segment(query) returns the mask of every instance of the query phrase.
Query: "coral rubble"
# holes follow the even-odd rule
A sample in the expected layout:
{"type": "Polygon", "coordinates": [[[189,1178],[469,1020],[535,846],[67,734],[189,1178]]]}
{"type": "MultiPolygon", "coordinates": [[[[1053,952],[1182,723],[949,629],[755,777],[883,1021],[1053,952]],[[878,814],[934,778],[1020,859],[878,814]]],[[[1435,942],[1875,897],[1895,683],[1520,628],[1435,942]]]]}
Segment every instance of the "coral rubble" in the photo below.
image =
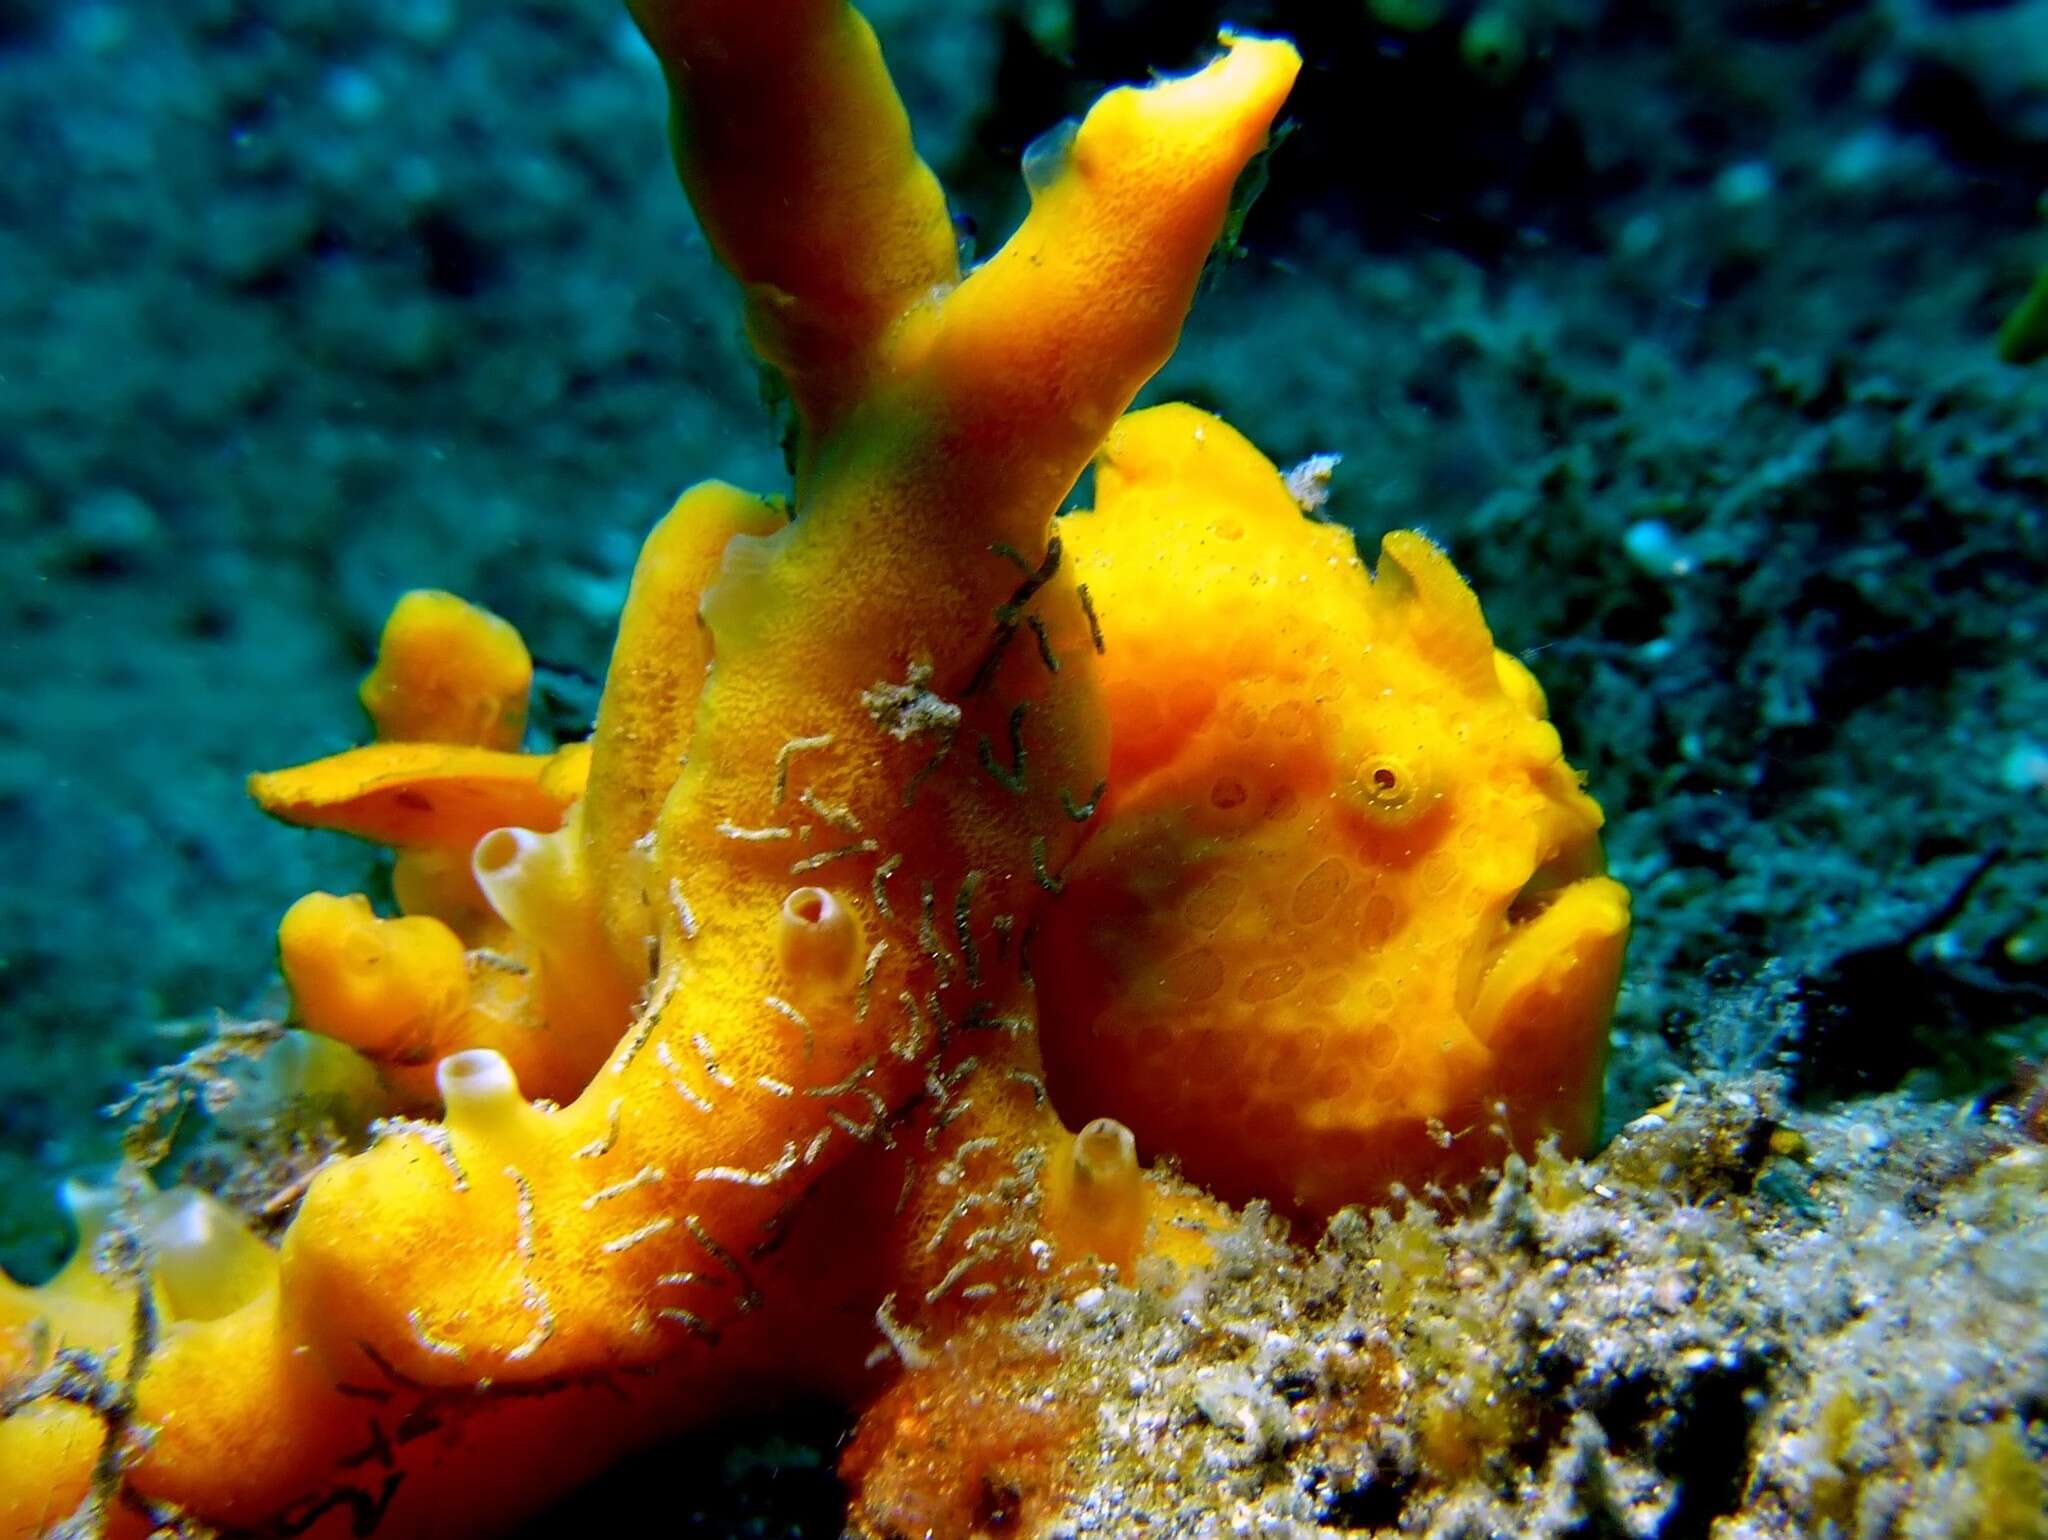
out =
{"type": "Polygon", "coordinates": [[[1424,1204],[1343,1215],[1310,1255],[1255,1210],[1217,1247],[1221,1265],[1167,1301],[1118,1284],[1049,1303],[1018,1331],[1011,1359],[1029,1367],[1003,1390],[1029,1407],[1043,1388],[1072,1398],[1084,1383],[1106,1385],[1084,1457],[1065,1473],[1053,1534],[1560,1536],[1972,1536],[2032,1540],[2048,1531],[2041,1408],[2048,1391],[2048,1151],[1999,1122],[1966,1128],[1901,1098],[1828,1115],[1787,1109],[1777,1081],[1760,1077],[1706,1081],[1630,1124],[1594,1161],[1516,1160],[1467,1215],[1449,1220],[1424,1204]]]}

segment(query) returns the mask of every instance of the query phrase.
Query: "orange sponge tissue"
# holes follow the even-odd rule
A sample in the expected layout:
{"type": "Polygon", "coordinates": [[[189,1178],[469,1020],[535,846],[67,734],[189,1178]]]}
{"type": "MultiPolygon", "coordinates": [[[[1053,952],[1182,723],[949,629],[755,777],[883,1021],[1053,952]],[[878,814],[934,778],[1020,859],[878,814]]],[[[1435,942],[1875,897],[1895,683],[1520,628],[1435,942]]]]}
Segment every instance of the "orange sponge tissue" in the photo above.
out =
{"type": "MultiPolygon", "coordinates": [[[[788,381],[801,418],[794,498],[771,501],[716,482],[689,490],[649,535],[631,585],[592,742],[538,755],[520,749],[530,662],[509,625],[444,594],[407,596],[363,691],[376,742],[250,783],[267,812],[394,847],[396,917],[355,896],[310,895],[286,915],[278,944],[299,1027],[345,1042],[376,1067],[388,1105],[368,1147],[324,1166],[275,1248],[224,1205],[192,1193],[79,1199],[81,1254],[47,1285],[0,1289],[0,1536],[32,1536],[60,1523],[130,1535],[188,1522],[257,1533],[456,1535],[496,1532],[654,1438],[799,1394],[873,1408],[848,1473],[925,1469],[934,1449],[965,1471],[999,1439],[1056,1463],[1092,1418],[984,1419],[921,1379],[1048,1297],[1114,1276],[1158,1289],[1205,1265],[1227,1201],[1264,1197],[1305,1218],[1409,1184],[1463,1179],[1516,1143],[1590,1138],[1628,901],[1599,871],[1598,812],[1565,762],[1529,673],[1494,650],[1471,592],[1420,536],[1391,534],[1370,574],[1340,528],[1305,517],[1272,466],[1221,422],[1182,406],[1122,415],[1171,350],[1240,172],[1263,146],[1300,63],[1287,42],[1234,35],[1193,75],[1107,93],[1059,150],[1034,159],[1031,212],[1007,246],[968,274],[866,22],[837,0],[632,0],[671,84],[676,162],[716,253],[742,284],[753,345],[788,381]],[[1100,506],[1061,520],[1055,510],[1092,458],[1100,506]],[[1150,1168],[1171,1156],[1199,1187],[1150,1168]]],[[[966,1533],[971,1519],[934,1503],[927,1533],[966,1533]]]]}

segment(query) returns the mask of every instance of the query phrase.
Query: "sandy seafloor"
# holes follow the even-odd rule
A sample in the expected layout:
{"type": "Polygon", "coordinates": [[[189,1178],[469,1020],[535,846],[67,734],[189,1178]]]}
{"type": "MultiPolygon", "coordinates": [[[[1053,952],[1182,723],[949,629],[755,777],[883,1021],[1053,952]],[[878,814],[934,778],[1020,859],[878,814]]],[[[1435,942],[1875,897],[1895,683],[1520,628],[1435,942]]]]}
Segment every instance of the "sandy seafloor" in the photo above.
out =
{"type": "MultiPolygon", "coordinates": [[[[1220,17],[1291,31],[1309,60],[1268,188],[1149,399],[1183,397],[1223,412],[1281,463],[1340,452],[1330,511],[1361,534],[1418,525],[1446,544],[1478,589],[1500,642],[1537,668],[1573,758],[1610,814],[1610,865],[1635,890],[1637,930],[1617,1023],[1609,1122],[1633,1120],[1672,1083],[1760,1071],[1814,1127],[1985,1120],[2048,1044],[2048,373],[1999,363],[1991,338],[2048,258],[2048,0],[1527,0],[1490,7],[1525,57],[1461,50],[1466,4],[1409,33],[1339,0],[1240,5],[889,0],[872,8],[927,152],[986,250],[1018,212],[1022,146],[1105,84],[1196,61],[1220,17]]],[[[241,777],[356,742],[354,689],[389,603],[409,586],[450,587],[514,619],[546,666],[537,734],[583,730],[637,540],[682,484],[708,475],[773,489],[783,480],[736,312],[668,172],[658,77],[619,10],[598,0],[0,1],[0,1188],[0,1260],[33,1275],[64,1243],[51,1183],[108,1155],[97,1107],[229,1013],[277,1010],[270,932],[297,893],[376,887],[368,851],[268,824],[242,801],[241,777]]]]}

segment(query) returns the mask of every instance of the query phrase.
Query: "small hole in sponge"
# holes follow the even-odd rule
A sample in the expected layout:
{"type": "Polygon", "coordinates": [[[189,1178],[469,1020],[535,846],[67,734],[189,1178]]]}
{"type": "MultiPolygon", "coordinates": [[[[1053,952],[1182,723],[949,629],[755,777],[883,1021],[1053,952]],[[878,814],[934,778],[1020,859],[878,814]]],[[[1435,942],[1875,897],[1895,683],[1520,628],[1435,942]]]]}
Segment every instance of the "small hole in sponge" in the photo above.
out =
{"type": "Polygon", "coordinates": [[[502,1060],[493,1050],[472,1048],[446,1056],[437,1068],[438,1076],[446,1081],[467,1084],[474,1084],[481,1081],[494,1081],[499,1077],[502,1060]]]}
{"type": "Polygon", "coordinates": [[[437,1085],[446,1100],[466,1096],[487,1096],[516,1090],[516,1081],[507,1060],[495,1049],[479,1048],[458,1051],[440,1059],[435,1070],[437,1085]]]}
{"type": "Polygon", "coordinates": [[[1107,1181],[1126,1177],[1136,1169],[1137,1161],[1134,1135],[1128,1127],[1112,1118],[1099,1117],[1086,1124],[1076,1135],[1074,1158],[1077,1176],[1088,1181],[1107,1181]]]}
{"type": "Polygon", "coordinates": [[[508,1061],[494,1049],[477,1048],[459,1051],[441,1058],[435,1066],[435,1079],[450,1126],[482,1127],[525,1105],[516,1077],[508,1061]]]}
{"type": "Polygon", "coordinates": [[[785,896],[780,913],[777,955],[793,986],[801,991],[838,988],[851,982],[861,943],[861,927],[855,914],[838,895],[822,887],[810,886],[792,890],[785,896]]]}
{"type": "Polygon", "coordinates": [[[479,840],[473,849],[472,860],[474,869],[481,874],[491,874],[501,872],[512,866],[524,851],[526,843],[520,836],[524,831],[507,827],[490,831],[479,840]]]}

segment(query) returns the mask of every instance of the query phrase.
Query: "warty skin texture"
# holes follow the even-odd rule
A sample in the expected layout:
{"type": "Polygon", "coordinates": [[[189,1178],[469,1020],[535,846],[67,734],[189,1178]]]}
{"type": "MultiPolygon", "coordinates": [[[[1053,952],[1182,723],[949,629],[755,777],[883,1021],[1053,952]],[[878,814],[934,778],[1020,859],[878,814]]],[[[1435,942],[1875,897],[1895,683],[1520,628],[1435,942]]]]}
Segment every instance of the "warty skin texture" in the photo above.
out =
{"type": "MultiPolygon", "coordinates": [[[[1598,815],[1563,762],[1528,675],[1494,655],[1468,591],[1426,543],[1396,536],[1373,586],[1336,528],[1304,521],[1270,466],[1220,424],[1180,407],[1117,420],[1170,351],[1239,173],[1262,145],[1299,64],[1287,43],[1236,37],[1199,73],[1105,96],[1035,183],[1031,214],[1003,251],[963,278],[938,187],[919,161],[867,24],[841,4],[642,0],[632,7],[671,80],[677,162],[715,249],[741,283],[755,346],[786,377],[803,422],[792,505],[710,482],[687,491],[649,536],[630,588],[593,741],[544,756],[516,753],[524,653],[503,623],[444,596],[408,596],[365,691],[378,742],[251,783],[268,812],[393,844],[401,918],[317,894],[287,915],[279,950],[301,1024],[361,1050],[382,1073],[393,1114],[367,1149],[322,1168],[274,1254],[222,1212],[127,1202],[111,1232],[138,1260],[109,1279],[78,1263],[40,1289],[0,1283],[0,1534],[33,1535],[68,1515],[135,1534],[176,1512],[251,1533],[464,1534],[496,1530],[656,1437],[804,1392],[861,1404],[1054,1289],[1086,1286],[1105,1264],[1161,1283],[1203,1263],[1221,1204],[1138,1163],[1178,1155],[1196,1112],[1114,1059],[1072,1096],[1105,1103],[1097,1122],[1048,1096],[1047,1078],[1150,995],[1148,946],[1170,961],[1182,889],[1215,866],[1264,873],[1302,834],[1370,799],[1373,717],[1325,699],[1261,774],[1294,787],[1301,823],[1217,824],[1176,785],[1212,796],[1216,700],[1145,714],[1136,678],[1183,590],[1214,606],[1301,605],[1330,668],[1347,669],[1370,634],[1425,693],[1453,679],[1471,738],[1428,745],[1432,793],[1456,799],[1454,864],[1477,869],[1458,935],[1357,981],[1413,991],[1415,1093],[1374,1095],[1320,1124],[1222,1129],[1244,1166],[1216,1184],[1316,1212],[1448,1169],[1401,1164],[1463,1108],[1507,1096],[1517,1136],[1588,1133],[1626,902],[1594,869],[1598,815]],[[1117,497],[1172,525],[1191,479],[1205,487],[1187,515],[1239,497],[1276,559],[1305,540],[1324,561],[1284,597],[1188,540],[1141,539],[1156,567],[1118,573],[1117,497]],[[1077,1000],[1065,974],[1151,893],[1159,912],[1109,940],[1122,1000],[1077,1000]],[[1058,502],[1107,439],[1099,513],[1056,524],[1058,502]],[[1539,869],[1559,885],[1510,910],[1539,869]]],[[[1230,1028],[1327,1070],[1343,1048],[1302,1055],[1304,1018],[1268,1013],[1230,1028]]],[[[1278,704],[1304,695],[1284,666],[1245,656],[1278,704]]],[[[1409,858],[1358,833],[1357,871],[1409,858]]]]}

